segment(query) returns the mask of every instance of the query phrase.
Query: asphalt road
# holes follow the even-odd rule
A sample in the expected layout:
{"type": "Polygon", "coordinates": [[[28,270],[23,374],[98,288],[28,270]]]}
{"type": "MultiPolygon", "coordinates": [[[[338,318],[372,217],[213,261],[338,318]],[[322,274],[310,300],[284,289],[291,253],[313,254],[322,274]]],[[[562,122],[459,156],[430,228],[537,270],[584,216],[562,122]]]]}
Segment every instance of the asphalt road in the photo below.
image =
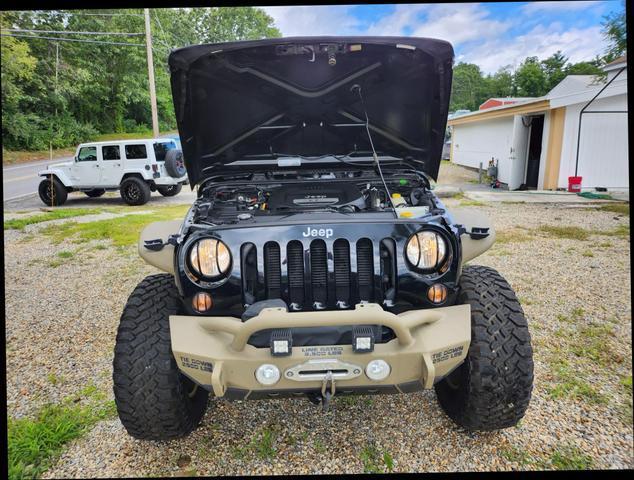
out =
{"type": "Polygon", "coordinates": [[[41,178],[36,175],[39,171],[45,169],[47,164],[59,163],[72,160],[72,157],[63,157],[52,160],[45,160],[14,165],[3,167],[3,201],[12,200],[27,195],[36,193],[41,178]]]}

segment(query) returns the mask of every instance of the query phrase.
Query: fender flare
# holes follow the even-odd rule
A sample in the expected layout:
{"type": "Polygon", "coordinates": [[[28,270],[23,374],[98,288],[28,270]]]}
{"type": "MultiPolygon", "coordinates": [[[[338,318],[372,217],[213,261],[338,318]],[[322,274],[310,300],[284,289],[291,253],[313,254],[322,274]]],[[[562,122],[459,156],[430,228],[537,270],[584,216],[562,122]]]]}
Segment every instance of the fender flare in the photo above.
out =
{"type": "Polygon", "coordinates": [[[161,221],[152,223],[146,226],[141,232],[138,243],[138,252],[142,259],[147,263],[165,272],[176,275],[174,262],[175,248],[172,244],[168,244],[158,251],[151,250],[145,247],[145,241],[150,240],[159,239],[166,243],[170,235],[178,233],[184,220],[172,220],[170,221],[161,221]]]}
{"type": "Polygon", "coordinates": [[[467,231],[460,236],[462,247],[462,266],[468,261],[479,256],[491,248],[495,241],[496,237],[495,230],[491,221],[488,216],[476,209],[468,208],[456,208],[449,211],[454,224],[462,224],[467,231]],[[473,238],[469,233],[474,228],[481,228],[488,229],[488,235],[483,238],[473,238]]]}
{"type": "Polygon", "coordinates": [[[43,171],[38,172],[38,176],[44,179],[48,178],[48,177],[52,176],[56,178],[67,188],[73,188],[72,182],[65,172],[59,170],[53,169],[41,170],[43,171]]]}
{"type": "Polygon", "coordinates": [[[124,169],[123,173],[118,183],[119,187],[127,178],[134,177],[139,178],[145,182],[153,183],[153,178],[147,178],[143,173],[148,171],[141,169],[124,169]]]}

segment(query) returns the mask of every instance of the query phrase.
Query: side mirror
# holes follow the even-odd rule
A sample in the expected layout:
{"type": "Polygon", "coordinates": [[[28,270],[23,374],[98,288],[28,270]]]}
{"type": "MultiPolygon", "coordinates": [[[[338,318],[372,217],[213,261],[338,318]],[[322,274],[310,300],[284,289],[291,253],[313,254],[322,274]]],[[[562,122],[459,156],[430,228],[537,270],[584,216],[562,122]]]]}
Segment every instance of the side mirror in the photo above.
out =
{"type": "Polygon", "coordinates": [[[78,162],[79,161],[79,157],[77,156],[74,157],[74,162],[78,162]]]}

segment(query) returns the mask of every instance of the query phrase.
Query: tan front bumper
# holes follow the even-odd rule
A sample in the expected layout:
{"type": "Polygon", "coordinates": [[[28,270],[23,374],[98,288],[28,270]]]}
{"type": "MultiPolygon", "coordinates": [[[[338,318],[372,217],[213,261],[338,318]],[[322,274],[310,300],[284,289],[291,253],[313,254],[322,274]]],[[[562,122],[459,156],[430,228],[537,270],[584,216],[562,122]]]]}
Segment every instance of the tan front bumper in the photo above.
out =
{"type": "Polygon", "coordinates": [[[216,396],[223,397],[228,388],[250,391],[285,391],[310,388],[320,389],[323,382],[319,380],[298,381],[284,377],[285,370],[315,358],[334,359],[356,365],[364,372],[368,362],[374,359],[383,359],[391,366],[390,376],[381,381],[373,381],[363,373],[355,378],[337,381],[337,388],[364,386],[395,386],[399,392],[398,385],[419,381],[426,388],[431,388],[436,380],[441,378],[464,361],[470,341],[470,306],[462,305],[425,310],[414,310],[397,315],[384,311],[379,304],[358,304],[353,311],[290,312],[277,308],[264,308],[259,315],[245,322],[235,317],[170,316],[170,326],[172,350],[180,370],[196,382],[213,391],[216,396]],[[291,328],[315,326],[338,326],[342,325],[383,325],[391,328],[398,337],[390,342],[375,345],[372,353],[354,353],[351,345],[293,347],[291,356],[273,357],[268,349],[247,345],[248,338],[257,331],[274,328],[291,328]],[[255,379],[255,369],[264,363],[276,365],[282,373],[281,379],[273,386],[263,386],[255,379]]]}

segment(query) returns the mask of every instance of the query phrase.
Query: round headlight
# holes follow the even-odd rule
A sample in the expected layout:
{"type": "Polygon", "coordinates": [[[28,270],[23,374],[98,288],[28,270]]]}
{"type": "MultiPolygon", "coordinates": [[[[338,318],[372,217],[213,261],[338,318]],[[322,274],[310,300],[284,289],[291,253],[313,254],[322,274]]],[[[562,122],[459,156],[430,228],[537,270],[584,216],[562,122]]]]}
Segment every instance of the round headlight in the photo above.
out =
{"type": "Polygon", "coordinates": [[[443,237],[437,233],[432,231],[424,231],[414,234],[409,240],[406,247],[407,260],[415,267],[426,270],[435,269],[439,267],[445,259],[447,252],[447,244],[443,237]]]}
{"type": "Polygon", "coordinates": [[[207,238],[200,240],[193,245],[190,251],[189,256],[190,264],[195,273],[210,278],[216,277],[226,274],[229,269],[231,261],[231,255],[226,245],[219,240],[207,238]]]}

